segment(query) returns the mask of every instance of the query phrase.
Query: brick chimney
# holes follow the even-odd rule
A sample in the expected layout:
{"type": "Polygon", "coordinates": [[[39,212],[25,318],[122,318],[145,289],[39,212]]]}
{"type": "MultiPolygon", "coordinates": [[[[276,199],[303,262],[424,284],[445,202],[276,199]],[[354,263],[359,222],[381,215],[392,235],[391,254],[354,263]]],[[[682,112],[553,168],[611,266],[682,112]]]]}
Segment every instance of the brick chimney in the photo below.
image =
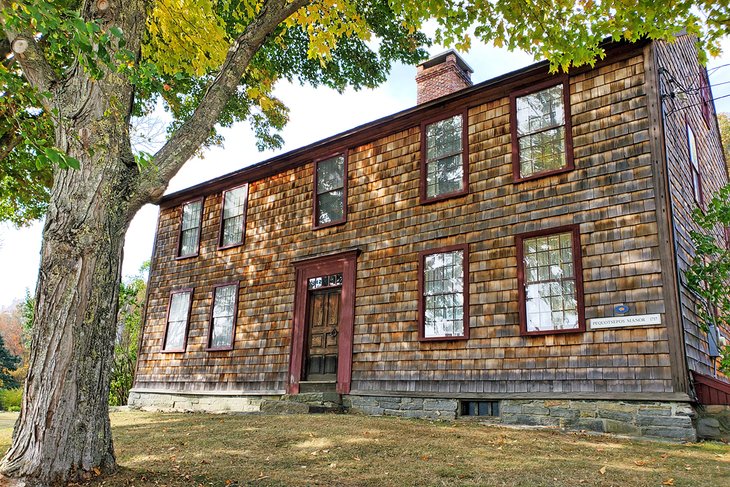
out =
{"type": "Polygon", "coordinates": [[[417,86],[417,103],[421,104],[452,93],[467,87],[472,86],[471,75],[473,71],[459,55],[455,50],[452,49],[433,57],[417,66],[416,82],[417,86]]]}

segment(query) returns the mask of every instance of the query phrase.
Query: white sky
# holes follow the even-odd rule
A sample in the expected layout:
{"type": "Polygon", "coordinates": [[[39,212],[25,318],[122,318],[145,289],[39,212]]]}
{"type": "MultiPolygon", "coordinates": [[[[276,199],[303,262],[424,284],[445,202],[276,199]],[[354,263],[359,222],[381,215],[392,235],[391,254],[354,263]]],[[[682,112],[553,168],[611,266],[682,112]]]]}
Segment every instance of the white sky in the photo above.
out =
{"type": "MultiPolygon", "coordinates": [[[[189,161],[171,182],[168,192],[176,191],[311,143],[359,125],[413,106],[416,102],[415,66],[395,65],[386,83],[376,89],[357,92],[350,90],[341,95],[330,89],[304,87],[283,82],[277,86],[275,93],[290,109],[290,122],[281,133],[286,143],[280,151],[257,152],[253,135],[247,124],[240,124],[221,131],[225,138],[225,147],[208,150],[202,159],[197,158],[189,161]]],[[[41,242],[42,222],[18,229],[7,223],[0,223],[0,308],[10,305],[15,300],[23,298],[26,288],[33,294],[38,270],[41,242]]],[[[147,205],[135,217],[127,234],[124,252],[123,275],[135,275],[143,262],[150,259],[156,228],[157,206],[147,205]]],[[[462,55],[475,72],[471,78],[476,83],[531,64],[534,59],[523,53],[510,53],[503,49],[475,45],[470,52],[462,55]]],[[[709,66],[717,112],[730,112],[730,97],[717,99],[730,93],[730,82],[730,39],[724,42],[724,55],[711,61],[709,66]]],[[[443,48],[439,46],[430,49],[433,55],[443,52],[443,48]]]]}

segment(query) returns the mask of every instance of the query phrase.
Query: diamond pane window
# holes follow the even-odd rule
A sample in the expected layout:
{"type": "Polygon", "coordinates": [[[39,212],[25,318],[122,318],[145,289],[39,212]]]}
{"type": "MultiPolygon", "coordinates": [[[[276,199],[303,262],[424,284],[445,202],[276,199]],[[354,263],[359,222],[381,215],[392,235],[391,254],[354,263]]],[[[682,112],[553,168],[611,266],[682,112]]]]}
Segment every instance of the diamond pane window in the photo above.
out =
{"type": "Polygon", "coordinates": [[[465,249],[460,249],[434,252],[422,255],[422,327],[422,338],[426,339],[455,337],[460,338],[466,338],[467,309],[466,292],[468,288],[465,277],[465,249]]]}
{"type": "Polygon", "coordinates": [[[315,227],[342,222],[345,218],[345,202],[346,198],[345,185],[345,157],[341,155],[328,159],[316,162],[315,166],[316,176],[315,207],[315,227]]]}
{"type": "Polygon", "coordinates": [[[426,143],[425,178],[425,195],[426,199],[436,198],[443,195],[458,194],[464,190],[463,136],[463,117],[462,114],[426,125],[425,132],[426,143]]]}
{"type": "Polygon", "coordinates": [[[566,134],[570,136],[570,127],[566,122],[568,118],[565,105],[565,91],[568,83],[562,83],[557,85],[521,96],[514,96],[513,137],[513,157],[515,161],[517,179],[526,178],[567,168],[572,164],[568,156],[566,134]]]}
{"type": "Polygon", "coordinates": [[[327,287],[334,287],[341,286],[343,282],[343,277],[342,273],[338,273],[327,276],[323,276],[311,278],[308,281],[308,289],[312,290],[327,287]]]}
{"type": "Polygon", "coordinates": [[[208,345],[209,349],[230,349],[233,345],[235,323],[237,304],[236,306],[238,285],[234,284],[217,287],[214,292],[213,308],[212,310],[208,345]]]}
{"type": "Polygon", "coordinates": [[[182,217],[180,238],[179,251],[178,257],[184,257],[198,254],[199,244],[200,230],[202,211],[202,199],[184,204],[182,208],[182,217]]]}
{"type": "Polygon", "coordinates": [[[185,346],[192,291],[180,291],[172,294],[169,306],[166,332],[164,342],[163,350],[168,351],[184,351],[185,346]]]}
{"type": "Polygon", "coordinates": [[[578,302],[579,296],[579,273],[580,267],[574,246],[576,235],[572,229],[558,233],[518,238],[518,243],[521,247],[522,263],[523,269],[520,286],[524,304],[524,324],[526,333],[577,330],[582,328],[582,312],[578,302]]]}
{"type": "Polygon", "coordinates": [[[221,227],[220,247],[227,247],[243,243],[245,226],[245,213],[248,191],[248,184],[234,189],[223,192],[223,205],[221,227]]]}

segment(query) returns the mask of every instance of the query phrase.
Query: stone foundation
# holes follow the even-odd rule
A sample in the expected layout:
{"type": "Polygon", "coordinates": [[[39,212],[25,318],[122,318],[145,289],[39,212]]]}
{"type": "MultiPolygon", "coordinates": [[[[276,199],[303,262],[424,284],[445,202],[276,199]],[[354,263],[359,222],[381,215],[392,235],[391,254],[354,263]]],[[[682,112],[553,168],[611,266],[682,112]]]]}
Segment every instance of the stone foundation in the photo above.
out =
{"type": "Polygon", "coordinates": [[[261,403],[268,397],[262,396],[192,394],[139,391],[132,390],[129,395],[129,406],[145,410],[164,411],[189,411],[212,412],[259,412],[261,408],[261,403]]]}
{"type": "Polygon", "coordinates": [[[645,437],[655,437],[675,440],[696,441],[697,435],[693,422],[696,414],[693,408],[687,403],[671,402],[598,401],[581,400],[502,400],[501,405],[501,413],[500,422],[504,424],[519,425],[551,426],[571,430],[577,430],[645,437]]]}
{"type": "MultiPolygon", "coordinates": [[[[716,412],[712,406],[698,409],[699,415],[690,404],[681,402],[616,401],[602,400],[514,400],[499,400],[499,416],[468,416],[472,418],[497,424],[551,427],[576,431],[585,431],[667,439],[678,441],[696,441],[698,437],[713,439],[727,439],[730,431],[730,407],[716,412]]],[[[173,411],[238,412],[301,413],[339,410],[339,401],[334,400],[335,393],[301,394],[297,396],[275,395],[221,395],[131,391],[129,401],[130,406],[150,410],[173,411]],[[321,395],[332,394],[332,398],[321,395]]],[[[369,415],[440,420],[454,420],[460,416],[460,403],[459,399],[387,396],[344,395],[341,399],[342,410],[369,415]]]]}
{"type": "Polygon", "coordinates": [[[727,442],[730,441],[730,406],[717,405],[698,406],[697,411],[698,416],[697,423],[697,433],[699,437],[705,439],[718,440],[727,442]]]}

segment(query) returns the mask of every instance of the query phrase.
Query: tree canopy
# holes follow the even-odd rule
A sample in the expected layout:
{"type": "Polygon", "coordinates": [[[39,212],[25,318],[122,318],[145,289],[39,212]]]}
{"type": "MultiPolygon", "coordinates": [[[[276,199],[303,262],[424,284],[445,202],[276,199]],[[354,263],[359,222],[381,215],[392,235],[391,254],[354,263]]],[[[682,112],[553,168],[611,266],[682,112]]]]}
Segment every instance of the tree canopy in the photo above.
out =
{"type": "MultiPolygon", "coordinates": [[[[547,2],[464,0],[435,0],[416,2],[401,0],[298,0],[291,16],[276,27],[248,65],[234,94],[218,114],[201,147],[222,142],[216,130],[244,120],[251,124],[260,149],[281,147],[282,141],[277,131],[289,120],[285,103],[272,95],[275,83],[282,79],[337,89],[373,87],[384,81],[394,60],[412,64],[422,60],[431,41],[420,30],[425,21],[436,22],[436,41],[468,49],[473,39],[527,52],[550,60],[555,69],[594,62],[604,54],[600,42],[606,38],[634,40],[644,37],[667,40],[683,29],[698,36],[702,54],[718,55],[720,38],[729,32],[729,3],[706,0],[699,2],[672,1],[620,2],[551,0],[547,2]]],[[[43,215],[50,195],[53,168],[77,167],[76,160],[54,142],[54,133],[64,116],[53,112],[47,102],[49,83],[32,85],[13,54],[6,34],[14,31],[32,33],[48,70],[43,76],[59,80],[73,70],[86,69],[94,79],[119,72],[134,84],[134,117],[148,116],[160,99],[173,120],[167,130],[170,135],[194,114],[208,88],[225,65],[226,57],[236,39],[257,18],[266,2],[255,0],[159,0],[149,3],[140,54],[126,50],[125,31],[109,23],[101,7],[109,8],[109,1],[82,2],[78,0],[0,1],[3,11],[0,31],[0,115],[0,219],[23,225],[43,215]],[[92,3],[102,15],[88,16],[92,3]]],[[[142,167],[154,161],[151,154],[137,153],[137,161],[142,167]]]]}

